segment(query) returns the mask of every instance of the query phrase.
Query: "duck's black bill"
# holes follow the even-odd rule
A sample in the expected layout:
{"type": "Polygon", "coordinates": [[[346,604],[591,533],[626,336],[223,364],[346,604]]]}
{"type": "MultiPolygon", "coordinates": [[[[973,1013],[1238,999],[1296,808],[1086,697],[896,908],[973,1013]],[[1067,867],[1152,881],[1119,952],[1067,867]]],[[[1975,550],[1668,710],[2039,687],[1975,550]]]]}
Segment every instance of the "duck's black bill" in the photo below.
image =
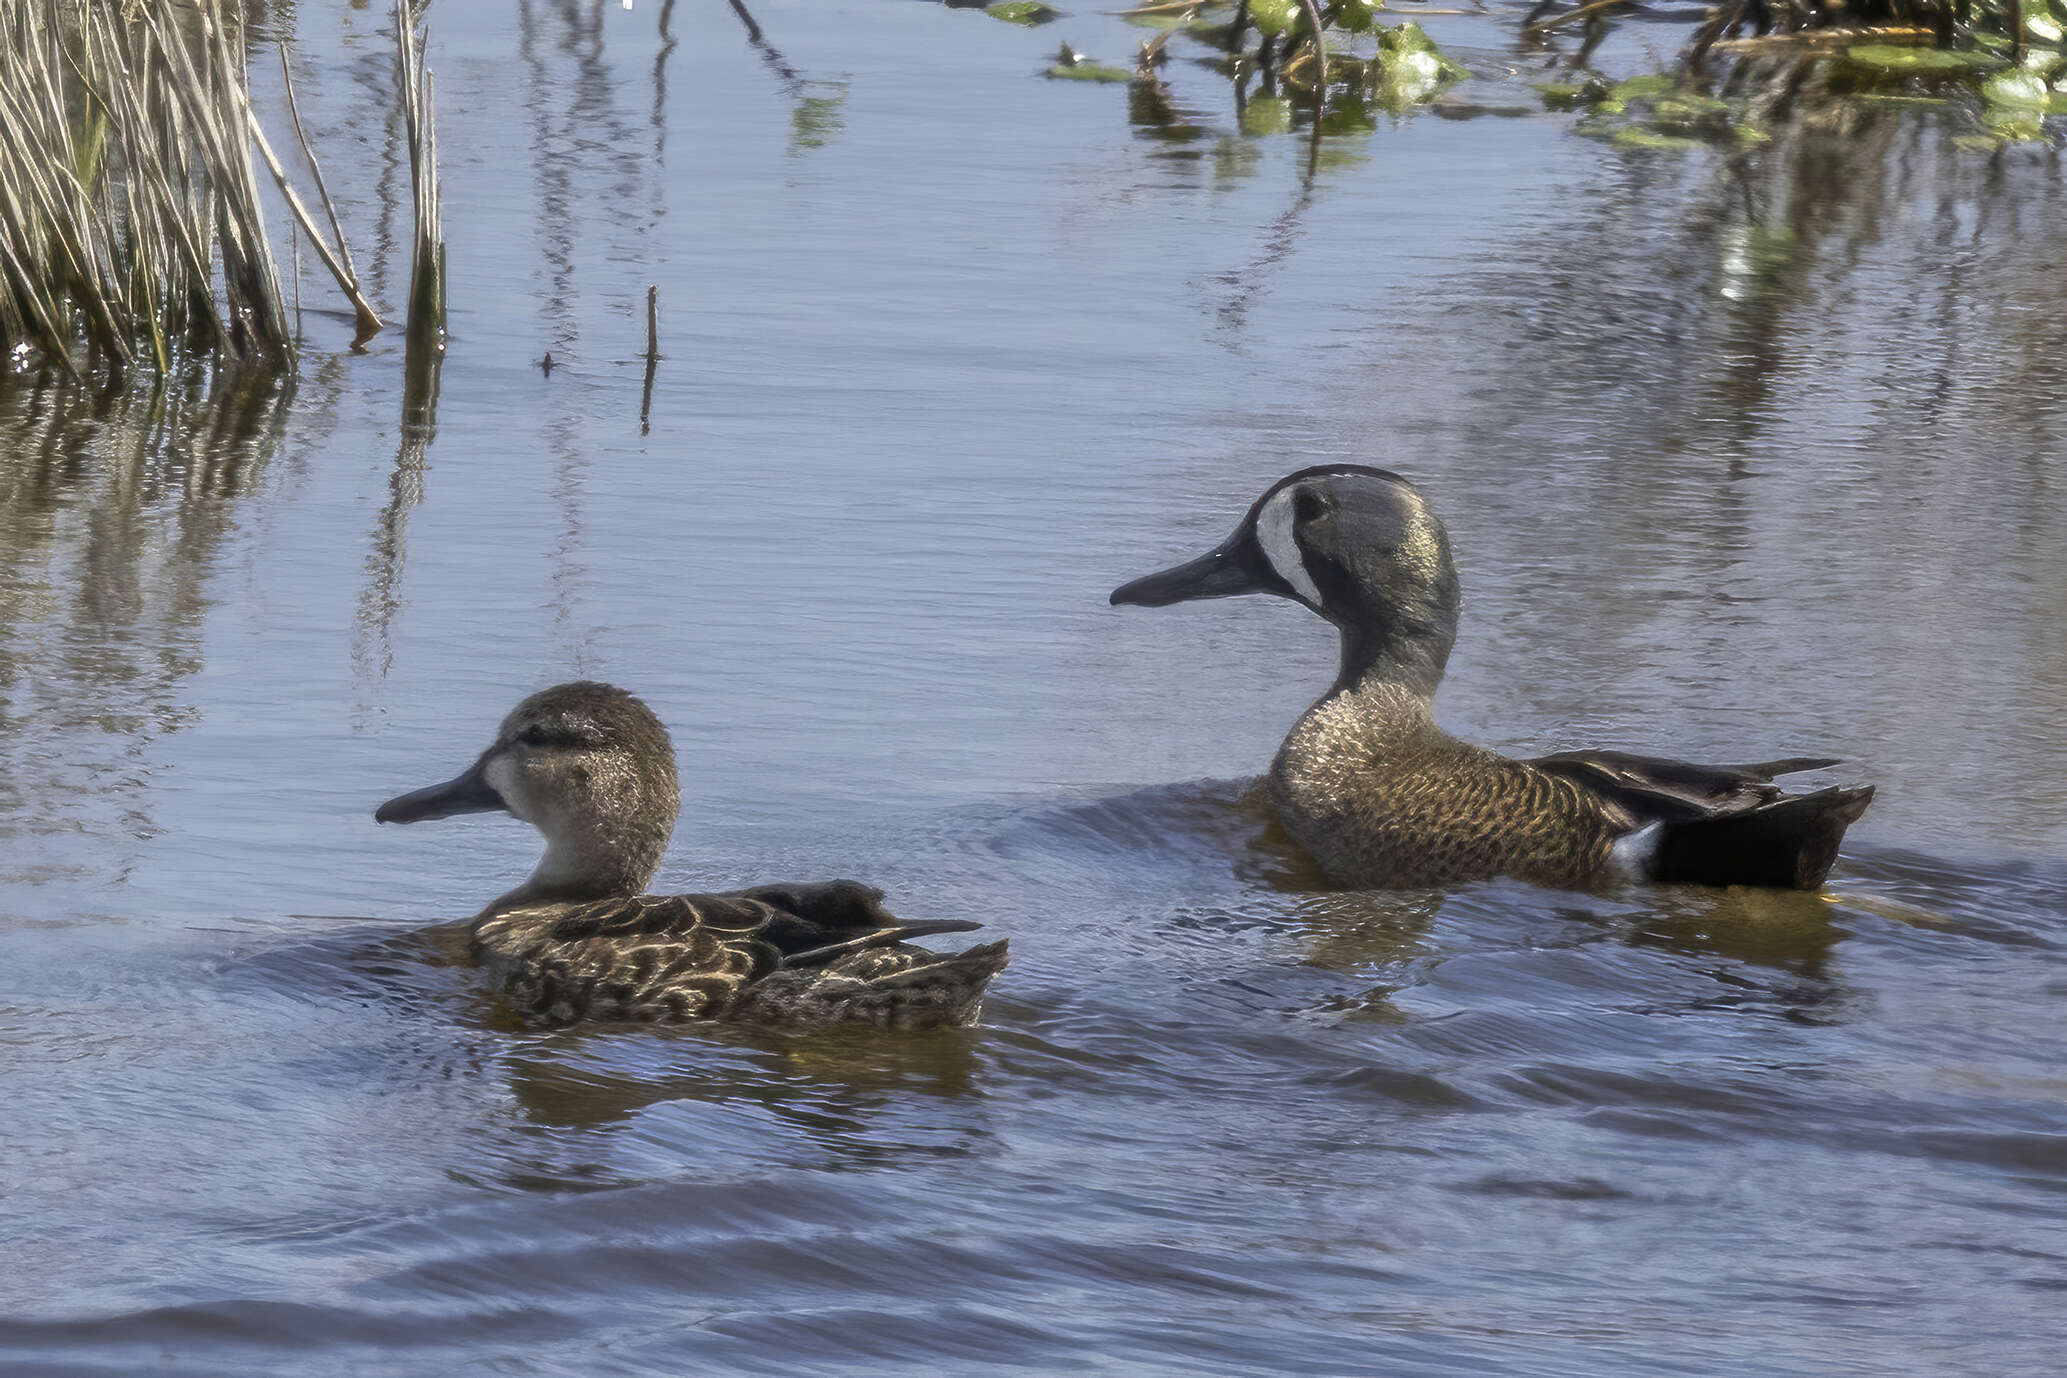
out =
{"type": "Polygon", "coordinates": [[[1129,582],[1110,593],[1110,605],[1165,606],[1184,601],[1231,596],[1272,590],[1267,569],[1245,529],[1215,550],[1195,560],[1129,582]]]}
{"type": "Polygon", "coordinates": [[[480,762],[446,783],[410,792],[389,800],[375,811],[375,820],[381,823],[409,823],[447,818],[465,814],[506,810],[505,802],[487,781],[480,762]]]}

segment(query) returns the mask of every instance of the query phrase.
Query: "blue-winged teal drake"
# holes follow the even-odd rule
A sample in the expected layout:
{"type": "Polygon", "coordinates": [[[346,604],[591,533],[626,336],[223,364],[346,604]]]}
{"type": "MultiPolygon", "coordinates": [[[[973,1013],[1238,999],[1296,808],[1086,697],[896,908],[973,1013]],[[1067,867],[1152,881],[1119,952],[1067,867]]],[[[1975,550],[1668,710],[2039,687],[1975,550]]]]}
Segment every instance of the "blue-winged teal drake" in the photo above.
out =
{"type": "Polygon", "coordinates": [[[1456,637],[1460,590],[1444,526],[1410,482],[1385,470],[1340,464],[1304,470],[1277,482],[1256,501],[1227,542],[1196,560],[1131,582],[1112,592],[1111,603],[1150,606],[1255,592],[1293,598],[1332,622],[1341,634],[1340,672],[1332,688],[1299,719],[1274,760],[1268,782],[1276,810],[1289,835],[1339,884],[1368,887],[1439,885],[1504,875],[1552,887],[1593,888],[1625,880],[1816,889],[1828,874],[1847,826],[1861,816],[1874,794],[1870,786],[1787,795],[1771,782],[1775,776],[1837,764],[1831,759],[1800,758],[1740,766],[1706,766],[1608,751],[1569,752],[1528,761],[1508,758],[1450,737],[1435,724],[1432,703],[1456,637]]]}
{"type": "Polygon", "coordinates": [[[546,838],[546,853],[525,883],[490,904],[469,925],[470,951],[520,1013],[551,1025],[588,1020],[679,1021],[716,1018],[790,1024],[863,1023],[918,1026],[973,1023],[989,981],[1007,964],[1007,944],[1001,941],[946,955],[909,945],[905,939],[981,927],[967,921],[905,922],[884,911],[879,890],[850,881],[760,887],[721,894],[657,896],[643,894],[665,850],[680,807],[672,742],[660,721],[637,697],[607,684],[577,681],[532,694],[505,717],[494,741],[467,770],[448,782],[399,796],[376,810],[376,821],[404,823],[501,810],[534,825],[546,838]]]}

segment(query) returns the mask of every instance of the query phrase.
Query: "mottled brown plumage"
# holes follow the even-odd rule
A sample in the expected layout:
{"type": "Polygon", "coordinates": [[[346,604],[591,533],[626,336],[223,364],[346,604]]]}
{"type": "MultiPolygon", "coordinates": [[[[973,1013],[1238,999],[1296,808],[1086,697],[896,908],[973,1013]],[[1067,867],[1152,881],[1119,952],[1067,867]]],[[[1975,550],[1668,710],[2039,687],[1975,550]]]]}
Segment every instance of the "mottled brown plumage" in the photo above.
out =
{"type": "Polygon", "coordinates": [[[1454,739],[1436,726],[1424,703],[1397,685],[1379,682],[1331,695],[1304,715],[1281,747],[1270,774],[1271,797],[1287,830],[1338,883],[1376,887],[1444,885],[1500,873],[1552,887],[1584,887],[1605,874],[1614,840],[1637,826],[1633,819],[1563,777],[1454,739]]]}
{"type": "Polygon", "coordinates": [[[1338,884],[1369,887],[1442,885],[1503,875],[1553,887],[1590,888],[1626,879],[1816,888],[1833,865],[1844,830],[1868,806],[1872,787],[1789,796],[1770,783],[1774,776],[1836,763],[1825,759],[1795,759],[1744,766],[1707,766],[1615,752],[1571,752],[1532,761],[1508,758],[1451,737],[1435,723],[1432,703],[1456,634],[1459,588],[1445,530],[1416,489],[1395,474],[1359,466],[1332,466],[1295,473],[1264,493],[1227,543],[1196,561],[1129,583],[1111,601],[1156,606],[1189,599],[1268,591],[1300,602],[1334,622],[1342,636],[1341,668],[1334,686],[1300,718],[1276,755],[1268,784],[1284,828],[1338,884]]]}
{"type": "Polygon", "coordinates": [[[611,686],[581,681],[533,694],[506,718],[493,745],[455,780],[392,799],[375,813],[379,821],[409,822],[502,809],[537,826],[547,839],[547,853],[525,884],[490,904],[469,926],[469,950],[518,1012],[544,1023],[737,1019],[798,1025],[846,1022],[915,1026],[973,1023],[989,981],[1008,961],[1004,941],[945,955],[914,946],[903,939],[978,927],[964,920],[908,924],[883,909],[881,891],[850,881],[762,887],[724,894],[669,896],[642,895],[665,848],[680,803],[671,744],[658,719],[635,697],[611,686]]]}

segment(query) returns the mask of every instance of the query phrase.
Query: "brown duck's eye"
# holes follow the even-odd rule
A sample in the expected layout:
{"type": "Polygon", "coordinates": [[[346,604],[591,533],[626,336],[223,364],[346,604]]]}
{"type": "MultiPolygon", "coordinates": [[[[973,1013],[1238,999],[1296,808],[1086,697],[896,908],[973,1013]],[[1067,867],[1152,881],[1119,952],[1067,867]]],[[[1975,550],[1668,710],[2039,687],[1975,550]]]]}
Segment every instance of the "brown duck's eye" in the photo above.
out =
{"type": "Polygon", "coordinates": [[[551,749],[575,749],[596,745],[592,734],[584,732],[571,724],[563,723],[549,724],[532,722],[520,730],[514,738],[518,743],[529,747],[551,749]]]}
{"type": "Polygon", "coordinates": [[[1307,488],[1300,488],[1293,494],[1293,508],[1295,519],[1301,523],[1316,520],[1332,512],[1336,506],[1334,500],[1326,494],[1307,488]]]}

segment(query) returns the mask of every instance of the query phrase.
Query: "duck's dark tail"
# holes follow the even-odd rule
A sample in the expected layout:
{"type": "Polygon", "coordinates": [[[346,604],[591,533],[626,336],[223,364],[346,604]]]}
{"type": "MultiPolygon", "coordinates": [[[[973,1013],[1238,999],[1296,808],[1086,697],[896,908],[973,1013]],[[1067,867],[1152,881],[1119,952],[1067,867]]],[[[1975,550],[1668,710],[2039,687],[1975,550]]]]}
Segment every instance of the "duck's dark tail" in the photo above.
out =
{"type": "MultiPolygon", "coordinates": [[[[1874,794],[1873,786],[1829,789],[1788,797],[1741,811],[1659,824],[1661,831],[1647,865],[1650,879],[1663,883],[1757,886],[1811,890],[1820,887],[1835,862],[1845,830],[1864,813],[1874,794]]],[[[1771,763],[1760,770],[1794,763],[1771,763]]]]}

